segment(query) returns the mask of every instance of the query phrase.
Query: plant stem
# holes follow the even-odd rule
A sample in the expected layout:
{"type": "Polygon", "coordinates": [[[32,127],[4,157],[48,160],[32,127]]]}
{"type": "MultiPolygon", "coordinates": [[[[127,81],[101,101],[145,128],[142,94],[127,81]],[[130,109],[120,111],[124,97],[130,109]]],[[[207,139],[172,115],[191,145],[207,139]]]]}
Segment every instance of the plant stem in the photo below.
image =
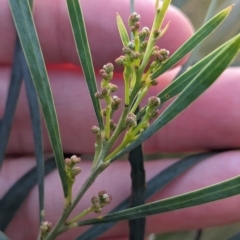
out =
{"type": "MultiPolygon", "coordinates": [[[[58,221],[54,228],[52,230],[47,236],[45,239],[46,240],[52,240],[56,238],[62,231],[65,226],[67,219],[72,211],[88,189],[93,183],[97,177],[108,165],[109,164],[100,164],[93,169],[89,177],[87,178],[72,204],[67,207],[66,208],[63,213],[61,217],[58,221]]],[[[100,154],[100,158],[101,156],[103,154],[100,154]]]]}
{"type": "Polygon", "coordinates": [[[73,218],[67,221],[66,224],[68,225],[77,221],[91,212],[92,212],[92,207],[90,207],[86,209],[79,214],[73,218]]]}

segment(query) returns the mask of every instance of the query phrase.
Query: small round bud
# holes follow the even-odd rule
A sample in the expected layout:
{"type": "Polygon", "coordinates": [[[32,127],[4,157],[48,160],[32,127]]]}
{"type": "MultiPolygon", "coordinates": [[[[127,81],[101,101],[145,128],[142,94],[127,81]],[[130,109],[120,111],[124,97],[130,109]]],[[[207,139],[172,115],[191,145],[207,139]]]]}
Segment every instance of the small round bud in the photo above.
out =
{"type": "Polygon", "coordinates": [[[64,160],[66,166],[72,166],[73,163],[71,159],[67,158],[64,160]]]}
{"type": "Polygon", "coordinates": [[[112,196],[107,194],[106,192],[104,195],[103,193],[102,199],[104,204],[108,204],[111,203],[112,199],[112,196]]]}
{"type": "Polygon", "coordinates": [[[159,114],[159,110],[157,109],[153,109],[153,110],[148,113],[148,114],[150,118],[150,119],[157,118],[159,114]]]}
{"type": "Polygon", "coordinates": [[[143,41],[140,46],[143,50],[145,50],[147,46],[148,42],[149,41],[143,41]]]}
{"type": "Polygon", "coordinates": [[[111,104],[112,110],[117,110],[118,109],[120,104],[121,104],[122,99],[115,95],[112,97],[112,103],[111,104]]]}
{"type": "Polygon", "coordinates": [[[106,191],[104,190],[98,192],[98,196],[101,198],[105,193],[106,195],[106,191]]]}
{"type": "Polygon", "coordinates": [[[81,160],[81,158],[76,156],[77,155],[73,155],[71,158],[72,162],[75,164],[79,163],[81,160]]]}
{"type": "Polygon", "coordinates": [[[99,72],[100,75],[103,79],[107,80],[108,78],[108,73],[104,70],[106,69],[101,69],[99,72]]]}
{"type": "Polygon", "coordinates": [[[118,86],[114,84],[110,83],[109,86],[109,88],[112,93],[117,91],[118,90],[118,86]]]}
{"type": "Polygon", "coordinates": [[[131,113],[130,112],[126,118],[125,122],[126,126],[130,127],[134,127],[137,126],[136,115],[135,115],[131,113]]]}
{"type": "Polygon", "coordinates": [[[80,167],[76,167],[76,166],[72,168],[71,175],[73,178],[77,176],[81,171],[80,167]]]}
{"type": "Polygon", "coordinates": [[[109,92],[108,94],[108,89],[107,88],[103,88],[101,94],[104,98],[105,97],[108,96],[109,92]]]}
{"type": "Polygon", "coordinates": [[[92,204],[100,203],[98,202],[100,202],[99,197],[94,196],[94,198],[93,196],[91,200],[92,204]]]}
{"type": "Polygon", "coordinates": [[[44,221],[43,223],[42,221],[40,228],[42,235],[44,235],[49,232],[52,228],[52,223],[48,221],[44,221]]]}
{"type": "Polygon", "coordinates": [[[131,49],[127,47],[123,47],[122,52],[126,55],[127,55],[131,54],[132,50],[131,49]]]}
{"type": "Polygon", "coordinates": [[[125,61],[125,57],[123,56],[118,57],[120,58],[115,59],[115,63],[118,65],[124,65],[125,61]]]}
{"type": "Polygon", "coordinates": [[[161,99],[155,96],[153,96],[149,98],[148,101],[148,105],[152,107],[156,107],[160,105],[161,101],[159,100],[161,99]]]}
{"type": "Polygon", "coordinates": [[[95,94],[95,97],[99,99],[103,99],[103,97],[101,93],[102,92],[97,91],[95,94]]]}
{"type": "Polygon", "coordinates": [[[147,27],[143,27],[142,30],[142,32],[146,34],[146,36],[150,35],[150,29],[147,27]]]}
{"type": "Polygon", "coordinates": [[[131,50],[135,50],[135,44],[133,42],[129,42],[127,45],[127,47],[131,49],[131,50]]]}
{"type": "Polygon", "coordinates": [[[94,134],[99,134],[100,132],[100,128],[97,126],[92,126],[92,128],[91,129],[94,134]]]}
{"type": "Polygon", "coordinates": [[[129,16],[128,22],[129,26],[133,26],[134,24],[140,20],[140,15],[135,12],[133,13],[129,16]]]}
{"type": "Polygon", "coordinates": [[[110,74],[109,73],[113,72],[114,68],[113,64],[111,63],[107,63],[107,64],[103,66],[103,68],[106,72],[106,73],[110,74]]]}
{"type": "Polygon", "coordinates": [[[135,59],[139,59],[140,57],[140,53],[136,52],[132,52],[130,55],[130,59],[135,60],[135,59]]]}

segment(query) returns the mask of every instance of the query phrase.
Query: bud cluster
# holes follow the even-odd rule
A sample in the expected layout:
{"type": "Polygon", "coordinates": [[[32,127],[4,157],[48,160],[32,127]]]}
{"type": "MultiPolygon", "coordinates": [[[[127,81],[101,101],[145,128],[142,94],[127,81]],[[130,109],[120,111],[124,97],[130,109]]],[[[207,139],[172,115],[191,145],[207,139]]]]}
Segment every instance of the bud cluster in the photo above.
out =
{"type": "Polygon", "coordinates": [[[99,191],[98,196],[99,197],[94,196],[91,200],[92,204],[91,209],[92,207],[92,211],[94,211],[96,213],[101,213],[103,207],[107,204],[111,203],[112,197],[111,195],[107,194],[107,192],[105,191],[99,191]]]}
{"type": "Polygon", "coordinates": [[[137,125],[137,119],[135,114],[131,113],[129,113],[125,120],[125,125],[130,128],[132,127],[136,127],[137,125]]]}
{"type": "Polygon", "coordinates": [[[81,161],[81,158],[76,156],[77,155],[74,155],[70,158],[66,158],[64,162],[65,162],[65,169],[67,176],[69,179],[74,181],[76,176],[81,172],[81,171],[80,167],[74,166],[81,161]]]}
{"type": "Polygon", "coordinates": [[[169,56],[169,54],[170,54],[168,50],[164,49],[160,49],[159,51],[159,49],[156,45],[153,49],[152,54],[154,57],[156,62],[161,63],[167,60],[169,56]]]}
{"type": "Polygon", "coordinates": [[[159,114],[158,106],[162,103],[161,102],[160,98],[156,97],[157,96],[153,96],[148,99],[148,105],[146,109],[146,115],[145,119],[148,119],[149,121],[157,117],[159,114]]]}
{"type": "Polygon", "coordinates": [[[48,221],[43,221],[40,226],[41,239],[44,239],[50,231],[52,228],[52,223],[48,221]]]}
{"type": "Polygon", "coordinates": [[[131,30],[133,32],[139,29],[140,25],[139,21],[140,19],[140,15],[135,12],[133,13],[129,16],[128,23],[131,30]]]}

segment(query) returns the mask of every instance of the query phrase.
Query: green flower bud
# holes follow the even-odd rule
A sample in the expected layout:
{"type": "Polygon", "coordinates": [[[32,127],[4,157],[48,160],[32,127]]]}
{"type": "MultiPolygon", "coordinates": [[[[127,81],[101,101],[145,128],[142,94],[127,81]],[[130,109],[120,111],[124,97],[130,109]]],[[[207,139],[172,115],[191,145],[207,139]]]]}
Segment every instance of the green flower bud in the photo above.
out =
{"type": "Polygon", "coordinates": [[[91,129],[94,134],[100,134],[100,128],[97,126],[92,126],[92,128],[91,129]]]}
{"type": "Polygon", "coordinates": [[[107,63],[107,64],[103,66],[103,68],[106,72],[106,73],[110,74],[109,73],[113,72],[114,68],[113,64],[111,63],[107,63]]]}
{"type": "Polygon", "coordinates": [[[134,127],[137,126],[136,115],[132,114],[134,113],[129,113],[125,120],[125,122],[126,126],[130,127],[134,127]]]}
{"type": "Polygon", "coordinates": [[[110,83],[109,84],[109,88],[112,93],[117,91],[118,90],[118,86],[114,84],[110,83]]]}
{"type": "Polygon", "coordinates": [[[115,63],[118,65],[124,65],[125,63],[125,57],[123,56],[118,57],[120,58],[115,59],[115,63]]]}
{"type": "Polygon", "coordinates": [[[149,98],[148,101],[148,105],[151,107],[158,107],[160,104],[161,103],[160,98],[156,97],[157,96],[153,96],[149,98]]]}
{"type": "Polygon", "coordinates": [[[76,164],[80,162],[81,160],[81,158],[76,156],[77,155],[73,155],[70,159],[72,160],[73,164],[76,164]]]}
{"type": "Polygon", "coordinates": [[[72,168],[71,174],[72,178],[76,177],[81,171],[80,167],[76,167],[76,166],[72,168]]]}

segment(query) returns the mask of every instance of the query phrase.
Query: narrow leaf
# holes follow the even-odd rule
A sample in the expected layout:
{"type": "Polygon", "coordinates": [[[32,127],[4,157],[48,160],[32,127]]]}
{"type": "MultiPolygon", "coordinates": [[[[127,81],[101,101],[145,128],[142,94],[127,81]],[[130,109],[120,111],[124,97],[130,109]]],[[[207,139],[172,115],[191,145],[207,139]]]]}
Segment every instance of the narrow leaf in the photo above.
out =
{"type": "Polygon", "coordinates": [[[209,87],[221,74],[224,70],[231,62],[237,54],[239,50],[240,46],[240,33],[226,46],[212,58],[212,59],[193,79],[175,100],[168,107],[153,123],[150,127],[145,130],[137,139],[122,150],[114,156],[111,160],[112,161],[118,158],[123,154],[131,150],[140,144],[149,137],[155,133],[161,128],[169,122],[187,107],[209,87]]]}
{"type": "Polygon", "coordinates": [[[97,93],[97,87],[94,70],[90,51],[84,20],[82,12],[79,1],[77,0],[67,0],[67,2],[68,10],[71,22],[72,29],[74,34],[75,43],[76,45],[79,58],[82,68],[84,74],[90,94],[98,122],[101,129],[104,129],[103,122],[101,115],[101,110],[99,101],[95,96],[96,91],[97,93]]]}
{"type": "Polygon", "coordinates": [[[35,153],[37,165],[38,186],[39,202],[39,224],[41,224],[43,220],[44,202],[44,159],[43,140],[42,133],[41,118],[39,104],[36,91],[30,74],[24,54],[21,49],[21,62],[19,63],[22,67],[23,77],[24,78],[27,95],[31,118],[33,132],[34,142],[35,153]]]}
{"type": "MultiPolygon", "coordinates": [[[[215,55],[224,49],[224,47],[228,45],[232,40],[232,39],[222,45],[200,61],[194,65],[188,70],[181,75],[172,82],[164,89],[158,94],[158,96],[161,100],[161,104],[162,104],[179,94],[193,79],[203,68],[205,66],[212,60],[215,55]]],[[[139,118],[144,115],[145,111],[145,110],[147,106],[144,106],[141,111],[137,116],[139,118]]]]}
{"type": "Polygon", "coordinates": [[[117,25],[120,36],[120,37],[122,41],[123,46],[127,46],[127,45],[130,41],[128,33],[122,20],[121,16],[117,13],[116,16],[117,25]]]}
{"type": "MultiPolygon", "coordinates": [[[[187,170],[196,164],[204,160],[221,152],[220,150],[215,152],[210,152],[194,154],[181,159],[160,172],[148,181],[146,185],[145,198],[148,199],[158,192],[159,192],[172,181],[187,170]]],[[[95,239],[108,230],[116,224],[116,222],[110,222],[103,225],[95,225],[90,228],[77,238],[74,240],[82,240],[95,239]]],[[[131,197],[130,196],[124,200],[116,207],[109,213],[117,212],[129,208],[129,202],[131,197]]]]}
{"type": "Polygon", "coordinates": [[[65,198],[67,195],[68,189],[64,167],[64,162],[60,135],[56,113],[52,95],[48,78],[47,72],[45,66],[44,61],[38,39],[32,15],[30,6],[27,0],[9,0],[10,8],[12,12],[13,18],[18,34],[26,59],[36,90],[38,94],[41,107],[51,143],[56,161],[62,184],[65,198]]]}
{"type": "Polygon", "coordinates": [[[5,157],[6,149],[9,138],[11,128],[15,112],[19,95],[22,82],[22,76],[21,65],[19,64],[20,52],[20,43],[19,39],[17,39],[15,45],[14,59],[13,60],[12,70],[9,88],[7,98],[4,114],[2,119],[0,123],[0,140],[1,138],[0,145],[0,170],[5,157]]]}
{"type": "Polygon", "coordinates": [[[125,210],[115,213],[107,215],[97,219],[92,219],[81,222],[79,222],[79,226],[93,224],[106,223],[104,222],[124,220],[131,218],[137,218],[150,215],[166,212],[172,211],[185,208],[204,204],[222,199],[240,194],[240,176],[233,178],[223,182],[216,184],[188,193],[169,198],[163,200],[157,201],[137,207],[125,210]]]}
{"type": "Polygon", "coordinates": [[[170,57],[167,61],[152,74],[151,78],[154,79],[156,78],[165,72],[170,68],[173,66],[187,54],[200,43],[212,32],[216,29],[219,25],[228,15],[232,8],[232,6],[229,6],[229,7],[223,10],[216,15],[204,25],[190,38],[170,57]]]}

